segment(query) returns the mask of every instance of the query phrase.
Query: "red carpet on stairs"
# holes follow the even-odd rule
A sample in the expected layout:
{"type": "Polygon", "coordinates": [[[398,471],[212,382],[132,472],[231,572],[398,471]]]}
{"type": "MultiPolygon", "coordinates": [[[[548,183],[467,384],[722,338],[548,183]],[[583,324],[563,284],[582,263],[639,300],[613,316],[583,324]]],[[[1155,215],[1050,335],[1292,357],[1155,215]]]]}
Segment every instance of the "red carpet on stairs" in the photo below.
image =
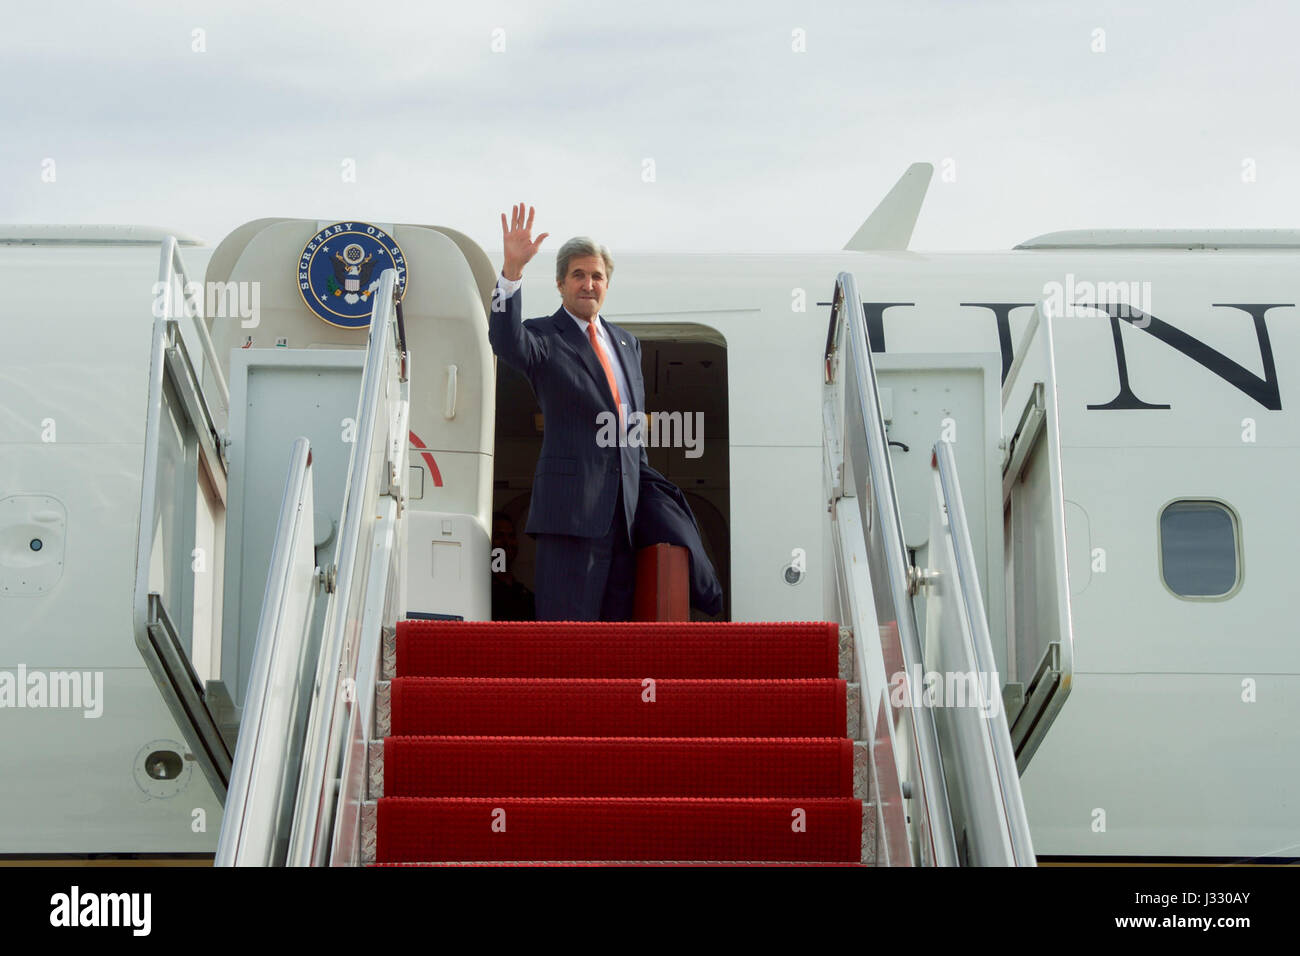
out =
{"type": "Polygon", "coordinates": [[[592,736],[820,736],[843,735],[846,724],[846,683],[838,679],[792,680],[657,680],[645,687],[642,679],[524,678],[450,678],[398,677],[391,682],[392,734],[592,736]]]}
{"type": "Polygon", "coordinates": [[[506,859],[528,861],[551,859],[664,860],[843,860],[860,858],[861,810],[856,800],[817,798],[800,799],[585,798],[402,798],[380,800],[378,852],[382,859],[411,860],[506,859]],[[793,805],[805,813],[806,832],[791,827],[793,805]],[[488,822],[495,816],[504,828],[495,833],[488,822]]]}
{"type": "Polygon", "coordinates": [[[826,738],[502,737],[465,736],[459,737],[389,736],[384,745],[385,796],[481,796],[487,794],[514,797],[614,796],[623,797],[724,797],[742,794],[758,797],[838,797],[852,794],[853,754],[851,740],[826,738]]]}
{"type": "Polygon", "coordinates": [[[838,626],[832,623],[620,623],[411,621],[399,623],[389,692],[391,727],[383,747],[383,794],[374,810],[376,863],[613,861],[860,862],[864,807],[854,794],[853,742],[847,737],[847,684],[840,677],[838,626]]]}
{"type": "Polygon", "coordinates": [[[608,678],[838,678],[838,625],[817,622],[704,624],[669,622],[613,623],[599,622],[461,622],[415,621],[400,623],[396,642],[398,674],[406,676],[608,678]]]}

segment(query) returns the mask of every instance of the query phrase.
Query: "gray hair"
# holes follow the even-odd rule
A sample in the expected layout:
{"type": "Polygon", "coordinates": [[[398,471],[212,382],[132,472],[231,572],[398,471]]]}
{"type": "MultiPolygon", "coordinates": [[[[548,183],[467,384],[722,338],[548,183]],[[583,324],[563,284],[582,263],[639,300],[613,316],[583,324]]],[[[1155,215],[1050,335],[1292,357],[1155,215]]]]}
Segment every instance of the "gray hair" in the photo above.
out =
{"type": "Polygon", "coordinates": [[[614,263],[608,250],[602,245],[597,244],[594,240],[588,237],[575,237],[565,242],[557,254],[556,263],[556,276],[557,282],[563,282],[567,274],[570,261],[574,258],[600,256],[604,262],[607,282],[611,279],[614,268],[614,263]]]}

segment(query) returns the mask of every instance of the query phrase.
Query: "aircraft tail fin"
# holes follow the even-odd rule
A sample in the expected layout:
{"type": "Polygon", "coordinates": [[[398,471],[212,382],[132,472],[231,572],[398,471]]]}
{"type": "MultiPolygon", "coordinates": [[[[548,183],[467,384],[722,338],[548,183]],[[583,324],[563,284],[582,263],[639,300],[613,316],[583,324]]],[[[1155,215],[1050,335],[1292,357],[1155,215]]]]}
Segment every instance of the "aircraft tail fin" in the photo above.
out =
{"type": "Polygon", "coordinates": [[[844,251],[906,250],[935,168],[929,163],[913,163],[905,172],[889,192],[844,246],[844,251]]]}

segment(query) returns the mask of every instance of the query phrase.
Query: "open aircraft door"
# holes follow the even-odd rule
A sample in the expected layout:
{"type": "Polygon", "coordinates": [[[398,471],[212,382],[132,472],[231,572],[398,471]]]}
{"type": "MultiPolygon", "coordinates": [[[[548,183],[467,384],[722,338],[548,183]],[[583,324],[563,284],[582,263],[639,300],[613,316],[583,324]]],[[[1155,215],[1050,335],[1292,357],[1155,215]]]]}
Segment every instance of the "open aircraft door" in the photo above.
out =
{"type": "Polygon", "coordinates": [[[228,414],[229,394],[205,326],[194,314],[197,305],[187,293],[189,285],[174,237],[163,242],[153,328],[133,612],[135,641],[171,713],[219,800],[224,799],[231,770],[231,744],[223,737],[215,706],[200,674],[208,672],[212,642],[220,639],[221,573],[228,474],[216,414],[228,414]]]}
{"type": "Polygon", "coordinates": [[[1041,303],[1034,312],[1003,386],[1003,432],[1008,438],[1003,467],[1004,542],[1007,573],[1008,672],[1004,689],[1004,702],[1018,767],[1022,774],[1071,692],[1074,665],[1071,598],[1068,576],[1055,347],[1050,313],[1041,303]]]}

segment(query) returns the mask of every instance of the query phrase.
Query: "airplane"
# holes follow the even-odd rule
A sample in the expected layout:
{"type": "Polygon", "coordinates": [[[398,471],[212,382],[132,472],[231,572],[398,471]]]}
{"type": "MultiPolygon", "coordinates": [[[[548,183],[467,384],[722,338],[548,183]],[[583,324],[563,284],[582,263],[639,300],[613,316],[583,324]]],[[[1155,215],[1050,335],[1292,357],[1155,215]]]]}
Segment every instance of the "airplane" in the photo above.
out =
{"type": "MultiPolygon", "coordinates": [[[[1285,560],[1297,515],[1287,481],[1300,455],[1289,373],[1299,352],[1300,230],[1091,230],[1048,233],[995,253],[931,253],[908,249],[933,168],[912,165],[840,251],[785,254],[617,254],[603,314],[642,341],[651,464],[684,491],[726,592],[720,622],[830,622],[838,632],[854,756],[865,768],[863,861],[886,865],[1155,861],[1294,861],[1300,841],[1290,804],[1300,712],[1285,560]]],[[[0,373],[0,720],[1,855],[5,860],[126,858],[168,863],[370,863],[376,810],[366,795],[367,758],[380,743],[397,621],[489,622],[498,519],[523,529],[544,423],[524,378],[496,361],[486,337],[500,261],[453,227],[353,220],[263,219],[241,225],[213,247],[173,230],[142,226],[0,226],[9,346],[0,373]]],[[[549,314],[557,296],[541,257],[524,276],[524,314],[549,314]]],[[[532,540],[520,533],[511,572],[532,581],[532,540]]]]}

